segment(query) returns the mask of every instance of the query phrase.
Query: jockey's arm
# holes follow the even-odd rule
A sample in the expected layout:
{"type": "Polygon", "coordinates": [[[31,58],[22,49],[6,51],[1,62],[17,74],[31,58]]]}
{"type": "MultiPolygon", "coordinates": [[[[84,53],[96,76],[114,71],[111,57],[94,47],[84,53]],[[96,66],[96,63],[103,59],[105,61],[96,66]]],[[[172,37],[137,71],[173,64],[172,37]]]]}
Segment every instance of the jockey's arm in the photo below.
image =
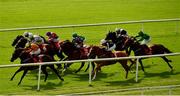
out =
{"type": "Polygon", "coordinates": [[[141,41],[145,39],[141,37],[142,38],[140,38],[136,41],[141,41]]]}

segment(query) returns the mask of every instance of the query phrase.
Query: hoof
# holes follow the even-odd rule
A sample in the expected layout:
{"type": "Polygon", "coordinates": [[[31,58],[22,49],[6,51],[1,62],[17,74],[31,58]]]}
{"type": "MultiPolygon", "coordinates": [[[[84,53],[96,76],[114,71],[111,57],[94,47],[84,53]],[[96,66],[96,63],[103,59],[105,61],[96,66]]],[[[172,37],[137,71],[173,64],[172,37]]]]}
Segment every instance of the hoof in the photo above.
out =
{"type": "Polygon", "coordinates": [[[63,77],[62,79],[61,77],[61,81],[64,81],[63,77]]]}

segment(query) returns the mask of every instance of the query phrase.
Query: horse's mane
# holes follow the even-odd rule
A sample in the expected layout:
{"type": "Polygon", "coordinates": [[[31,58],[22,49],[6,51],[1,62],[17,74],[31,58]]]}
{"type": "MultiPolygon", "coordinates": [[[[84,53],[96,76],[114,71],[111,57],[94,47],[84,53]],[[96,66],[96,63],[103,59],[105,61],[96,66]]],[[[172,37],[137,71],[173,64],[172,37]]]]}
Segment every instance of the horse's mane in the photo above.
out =
{"type": "Polygon", "coordinates": [[[117,41],[116,38],[117,40],[116,32],[110,31],[106,34],[105,40],[113,40],[111,41],[116,42],[117,41]]]}
{"type": "Polygon", "coordinates": [[[66,41],[62,41],[60,45],[63,50],[64,51],[68,52],[76,50],[78,48],[76,48],[74,43],[69,40],[64,40],[66,41]]]}

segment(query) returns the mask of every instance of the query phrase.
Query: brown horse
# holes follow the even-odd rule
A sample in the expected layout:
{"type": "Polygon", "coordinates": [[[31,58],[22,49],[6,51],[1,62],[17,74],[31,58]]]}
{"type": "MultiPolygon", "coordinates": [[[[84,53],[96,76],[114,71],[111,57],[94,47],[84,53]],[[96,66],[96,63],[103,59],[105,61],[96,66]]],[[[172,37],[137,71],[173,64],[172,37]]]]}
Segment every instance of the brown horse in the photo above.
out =
{"type": "MultiPolygon", "coordinates": [[[[88,56],[87,56],[89,52],[89,49],[90,47],[77,48],[74,43],[73,43],[68,40],[66,40],[60,43],[60,44],[62,52],[64,52],[64,54],[68,57],[63,60],[77,60],[88,59],[88,56]]],[[[85,62],[82,62],[81,66],[80,67],[75,73],[79,72],[82,68],[84,66],[85,62]]],[[[64,72],[67,68],[68,67],[72,64],[66,64],[64,70],[65,68],[64,72]]],[[[93,62],[92,61],[93,70],[94,68],[95,67],[93,62]]],[[[88,71],[87,70],[89,66],[88,66],[86,70],[84,71],[88,71]]]]}
{"type": "MultiPolygon", "coordinates": [[[[128,56],[125,52],[119,51],[114,52],[110,51],[106,51],[105,49],[98,46],[92,46],[89,53],[89,58],[94,59],[94,57],[101,58],[107,58],[122,57],[126,57],[128,56]]],[[[100,69],[101,71],[101,67],[114,64],[118,62],[119,63],[122,65],[126,72],[126,78],[128,77],[129,67],[127,64],[127,60],[128,62],[127,58],[126,60],[122,60],[108,61],[101,61],[95,62],[97,65],[95,71],[93,71],[93,77],[94,75],[93,80],[94,80],[96,76],[96,74],[100,69]]]]}
{"type": "MultiPolygon", "coordinates": [[[[142,45],[138,42],[137,41],[134,37],[130,37],[132,38],[127,39],[125,42],[124,46],[127,50],[129,47],[128,54],[132,53],[130,52],[133,51],[135,56],[149,55],[162,54],[168,53],[172,53],[172,52],[161,44],[155,44],[149,47],[146,45],[142,45]]],[[[171,70],[172,72],[173,68],[170,64],[169,62],[173,62],[167,58],[168,57],[162,56],[160,57],[167,63],[171,70]]],[[[145,72],[144,67],[142,63],[142,59],[139,59],[139,62],[143,71],[145,72]]]]}

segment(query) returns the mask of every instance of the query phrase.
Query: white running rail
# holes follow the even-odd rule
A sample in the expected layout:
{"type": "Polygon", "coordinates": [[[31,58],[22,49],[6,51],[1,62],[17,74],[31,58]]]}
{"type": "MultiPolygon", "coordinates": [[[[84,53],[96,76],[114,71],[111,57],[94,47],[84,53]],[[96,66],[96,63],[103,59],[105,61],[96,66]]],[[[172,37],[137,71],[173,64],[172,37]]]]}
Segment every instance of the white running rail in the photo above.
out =
{"type": "MultiPolygon", "coordinates": [[[[176,21],[180,21],[180,18],[175,18],[173,19],[165,19],[151,20],[146,20],[132,21],[118,22],[113,22],[103,23],[89,24],[84,24],[72,25],[68,25],[54,26],[46,26],[34,27],[20,28],[12,28],[4,29],[0,29],[0,32],[12,31],[27,30],[33,30],[42,29],[46,29],[61,28],[71,28],[82,27],[97,26],[111,25],[124,24],[131,24],[140,23],[142,24],[142,28],[143,30],[143,25],[144,23],[155,22],[163,22],[176,21]]],[[[178,23],[176,23],[176,28],[178,25],[178,23]]]]}

